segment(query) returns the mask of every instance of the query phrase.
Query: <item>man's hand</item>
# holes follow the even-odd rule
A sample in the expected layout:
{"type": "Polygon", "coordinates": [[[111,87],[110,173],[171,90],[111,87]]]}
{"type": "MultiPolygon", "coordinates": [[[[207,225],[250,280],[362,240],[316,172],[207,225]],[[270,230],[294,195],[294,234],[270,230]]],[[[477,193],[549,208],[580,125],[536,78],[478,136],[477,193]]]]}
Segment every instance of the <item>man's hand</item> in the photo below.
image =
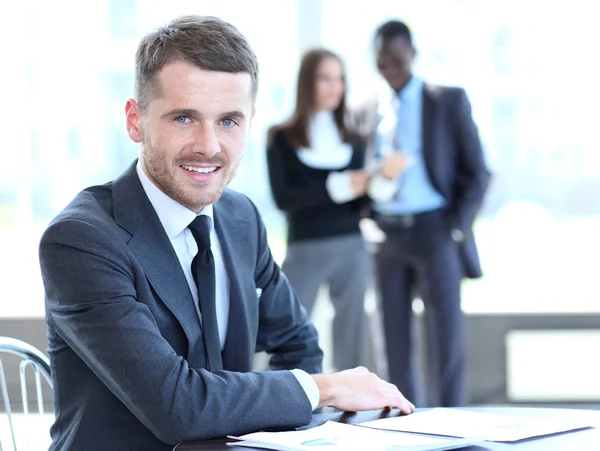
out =
{"type": "Polygon", "coordinates": [[[366,192],[368,186],[370,175],[367,171],[363,170],[349,170],[350,177],[350,181],[352,188],[354,192],[357,197],[363,196],[366,192]]]}
{"type": "Polygon", "coordinates": [[[396,386],[381,379],[363,366],[328,375],[312,375],[319,389],[320,395],[319,407],[331,406],[344,411],[352,411],[373,410],[387,408],[397,408],[406,414],[412,413],[416,407],[402,395],[396,386]]]}
{"type": "Polygon", "coordinates": [[[380,173],[387,179],[392,180],[399,176],[409,165],[409,158],[407,154],[403,152],[395,151],[384,157],[380,168],[380,173]]]}

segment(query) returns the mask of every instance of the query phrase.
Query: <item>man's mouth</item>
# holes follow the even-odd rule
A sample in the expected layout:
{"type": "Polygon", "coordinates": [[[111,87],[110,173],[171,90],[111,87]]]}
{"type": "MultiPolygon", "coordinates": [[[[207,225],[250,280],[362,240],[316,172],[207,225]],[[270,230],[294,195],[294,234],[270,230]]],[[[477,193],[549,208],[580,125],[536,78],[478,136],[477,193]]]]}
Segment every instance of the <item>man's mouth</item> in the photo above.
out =
{"type": "Polygon", "coordinates": [[[206,167],[200,166],[182,165],[181,167],[186,170],[191,172],[203,174],[206,174],[214,172],[220,168],[219,166],[208,166],[206,167]]]}

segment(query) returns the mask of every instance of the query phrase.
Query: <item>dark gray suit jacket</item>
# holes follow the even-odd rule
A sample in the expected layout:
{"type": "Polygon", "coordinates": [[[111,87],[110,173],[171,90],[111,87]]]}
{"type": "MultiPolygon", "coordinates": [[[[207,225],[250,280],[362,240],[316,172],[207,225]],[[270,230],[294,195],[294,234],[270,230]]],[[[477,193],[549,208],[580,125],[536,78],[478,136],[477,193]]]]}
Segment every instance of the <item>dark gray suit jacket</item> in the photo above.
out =
{"type": "MultiPolygon", "coordinates": [[[[465,276],[471,278],[481,277],[482,271],[472,229],[473,223],[480,208],[489,184],[491,174],[486,166],[477,128],[472,117],[470,104],[464,89],[460,88],[426,84],[424,88],[422,116],[423,149],[426,168],[431,182],[436,189],[445,199],[453,227],[459,228],[465,235],[465,239],[460,248],[465,276]]],[[[373,99],[354,112],[353,119],[361,134],[368,140],[371,157],[374,151],[373,145],[378,119],[377,99],[373,99]]]]}
{"type": "Polygon", "coordinates": [[[221,243],[230,285],[230,315],[223,357],[224,370],[212,373],[205,370],[205,355],[200,324],[189,288],[177,257],[160,222],[137,177],[134,164],[114,182],[85,189],[52,221],[40,242],[40,261],[45,290],[49,348],[54,387],[56,421],[51,430],[53,441],[52,450],[71,451],[169,450],[178,442],[248,432],[270,427],[295,427],[309,423],[311,416],[311,405],[295,376],[287,371],[250,372],[255,351],[270,351],[272,370],[300,368],[312,373],[321,372],[322,357],[317,334],[287,281],[274,262],[268,247],[265,228],[255,207],[245,196],[227,190],[214,206],[215,227],[221,243]]]}

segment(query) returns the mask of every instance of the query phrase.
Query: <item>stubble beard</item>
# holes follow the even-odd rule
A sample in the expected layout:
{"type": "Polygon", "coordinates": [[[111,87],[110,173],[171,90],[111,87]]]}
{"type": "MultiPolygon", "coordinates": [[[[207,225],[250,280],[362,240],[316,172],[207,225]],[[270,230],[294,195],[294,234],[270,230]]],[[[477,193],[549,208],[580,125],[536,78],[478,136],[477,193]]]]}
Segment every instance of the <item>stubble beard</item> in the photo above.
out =
{"type": "Polygon", "coordinates": [[[192,211],[199,212],[204,206],[215,203],[222,195],[226,187],[235,176],[239,167],[240,159],[228,166],[222,158],[203,159],[203,161],[177,158],[170,164],[164,156],[165,152],[161,151],[159,146],[153,145],[148,138],[144,138],[142,148],[143,165],[147,175],[158,188],[168,196],[192,211]],[[210,187],[215,183],[198,184],[195,188],[188,187],[178,179],[176,175],[182,165],[200,163],[210,163],[220,166],[219,171],[226,171],[221,183],[214,188],[210,187]]]}

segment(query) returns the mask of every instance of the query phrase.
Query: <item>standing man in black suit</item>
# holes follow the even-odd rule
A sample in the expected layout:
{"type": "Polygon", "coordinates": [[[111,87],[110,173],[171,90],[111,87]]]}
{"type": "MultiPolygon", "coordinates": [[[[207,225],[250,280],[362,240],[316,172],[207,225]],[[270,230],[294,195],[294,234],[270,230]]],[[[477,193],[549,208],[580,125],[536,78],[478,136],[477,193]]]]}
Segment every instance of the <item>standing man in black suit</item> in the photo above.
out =
{"type": "Polygon", "coordinates": [[[313,409],[329,404],[345,411],[397,407],[409,414],[414,408],[395,387],[361,367],[330,375],[321,374],[322,357],[317,334],[283,273],[272,259],[262,218],[249,198],[226,189],[241,161],[254,111],[258,82],[258,66],[255,54],[237,29],[215,17],[185,16],[143,37],[136,54],[136,98],[126,101],[126,124],[129,137],[140,145],[140,157],[115,181],[83,190],[51,223],[40,241],[40,261],[46,296],[46,311],[56,419],[51,431],[53,451],[133,450],[166,451],[182,441],[241,434],[269,427],[292,428],[309,423],[313,409]],[[270,372],[251,373],[253,355],[257,350],[271,353],[270,372]]]}
{"type": "Polygon", "coordinates": [[[391,88],[388,98],[370,103],[357,114],[358,125],[367,135],[376,160],[383,161],[369,188],[369,195],[373,200],[373,218],[387,237],[375,255],[376,276],[383,317],[390,381],[395,384],[411,399],[419,399],[412,353],[412,301],[419,294],[426,307],[428,355],[428,367],[435,389],[430,401],[436,406],[458,406],[466,404],[465,322],[461,307],[460,285],[463,277],[476,278],[482,275],[472,230],[472,226],[487,188],[490,175],[486,167],[477,128],[472,118],[470,104],[463,89],[431,85],[412,73],[411,67],[415,54],[410,29],[403,22],[391,21],[380,26],[376,33],[375,44],[378,70],[391,88]]]}

